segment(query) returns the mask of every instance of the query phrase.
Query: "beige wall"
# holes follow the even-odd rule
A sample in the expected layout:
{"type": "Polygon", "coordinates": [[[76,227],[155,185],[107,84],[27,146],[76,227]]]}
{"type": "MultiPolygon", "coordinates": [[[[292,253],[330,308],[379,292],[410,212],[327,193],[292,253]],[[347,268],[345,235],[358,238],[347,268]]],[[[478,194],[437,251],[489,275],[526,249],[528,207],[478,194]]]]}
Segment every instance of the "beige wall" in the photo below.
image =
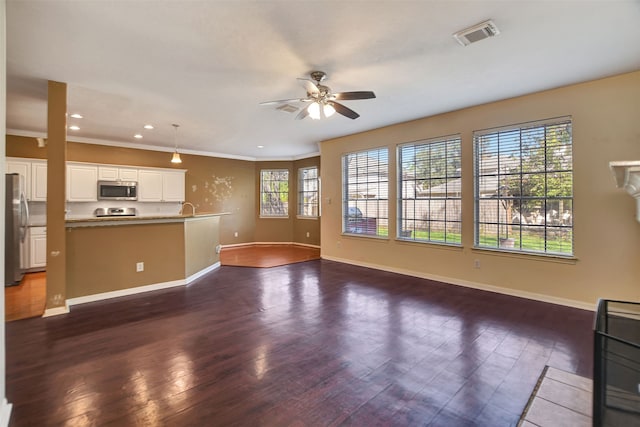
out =
{"type": "MultiPolygon", "coordinates": [[[[444,280],[448,282],[499,290],[509,293],[581,306],[593,306],[598,298],[609,298],[640,301],[640,225],[635,219],[635,202],[625,191],[616,188],[607,163],[612,160],[640,160],[640,71],[488,104],[327,141],[321,144],[323,199],[321,226],[323,257],[444,280]],[[473,161],[472,132],[477,130],[562,116],[573,116],[575,260],[562,260],[540,256],[516,255],[473,249],[473,161]],[[343,236],[341,232],[341,157],[345,153],[376,147],[389,147],[390,171],[396,171],[395,153],[396,145],[405,142],[457,133],[461,134],[463,179],[463,227],[462,248],[457,248],[380,239],[343,236]],[[474,269],[474,260],[480,260],[481,269],[474,269]]],[[[396,183],[395,176],[391,172],[389,186],[390,237],[396,234],[396,183]]]]}
{"type": "Polygon", "coordinates": [[[316,166],[320,169],[320,157],[312,157],[295,161],[261,161],[255,163],[256,207],[255,217],[256,221],[255,242],[292,242],[320,246],[320,221],[316,219],[305,219],[297,217],[298,189],[298,169],[305,167],[316,166]],[[287,169],[289,173],[289,218],[259,218],[260,200],[260,171],[264,169],[287,169]],[[308,231],[310,237],[305,237],[308,231]]]}
{"type": "MultiPolygon", "coordinates": [[[[293,228],[293,242],[320,246],[320,219],[297,218],[297,215],[294,219],[293,228]],[[309,237],[307,237],[307,233],[309,233],[309,237]]],[[[298,160],[293,162],[294,184],[295,191],[292,200],[292,207],[297,213],[298,195],[297,191],[298,189],[298,170],[301,168],[315,166],[320,169],[320,157],[314,157],[298,160]]]]}
{"type": "Polygon", "coordinates": [[[219,245],[219,228],[220,216],[214,217],[205,217],[185,220],[184,226],[185,254],[185,278],[193,275],[211,266],[220,261],[220,257],[215,248],[219,245]]]}
{"type": "Polygon", "coordinates": [[[68,228],[66,242],[68,255],[66,260],[67,282],[67,299],[135,287],[185,279],[185,248],[184,223],[175,223],[73,228],[68,228]],[[136,272],[136,262],[144,262],[144,272],[136,272]]]}
{"type": "Polygon", "coordinates": [[[293,242],[294,219],[296,210],[293,198],[295,194],[295,184],[296,180],[294,176],[295,172],[291,161],[261,161],[255,163],[255,180],[256,192],[255,196],[256,206],[255,216],[256,224],[254,239],[257,242],[293,242]],[[289,171],[289,214],[287,218],[260,218],[260,183],[261,175],[260,171],[264,169],[285,169],[289,171]]]}

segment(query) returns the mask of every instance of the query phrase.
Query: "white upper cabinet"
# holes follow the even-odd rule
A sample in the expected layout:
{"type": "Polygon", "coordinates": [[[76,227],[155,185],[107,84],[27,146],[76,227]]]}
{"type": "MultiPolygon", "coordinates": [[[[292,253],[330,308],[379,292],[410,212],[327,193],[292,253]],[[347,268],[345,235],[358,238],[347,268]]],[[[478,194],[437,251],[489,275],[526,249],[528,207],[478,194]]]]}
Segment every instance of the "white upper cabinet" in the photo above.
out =
{"type": "Polygon", "coordinates": [[[47,164],[46,160],[34,159],[8,158],[6,165],[6,173],[17,173],[23,177],[25,186],[25,195],[28,201],[41,201],[46,202],[47,186],[47,164]]]}
{"type": "Polygon", "coordinates": [[[74,202],[82,202],[97,201],[97,192],[98,170],[97,165],[67,163],[67,201],[74,202]]]}
{"type": "MultiPolygon", "coordinates": [[[[185,176],[186,170],[180,170],[157,168],[122,167],[114,165],[73,162],[66,162],[66,200],[70,202],[91,202],[98,201],[97,186],[97,181],[132,181],[138,183],[138,202],[181,202],[185,200],[185,176]]],[[[7,158],[6,167],[6,173],[17,173],[24,177],[25,185],[25,194],[28,201],[38,201],[47,202],[47,161],[40,159],[14,158],[7,158]]]]}
{"type": "Polygon", "coordinates": [[[46,202],[47,198],[47,161],[33,161],[31,168],[31,201],[37,201],[46,202]]]}
{"type": "Polygon", "coordinates": [[[105,181],[138,181],[138,169],[132,168],[124,168],[112,166],[98,166],[98,180],[105,181]]]}
{"type": "Polygon", "coordinates": [[[31,200],[31,166],[32,162],[29,160],[7,159],[6,166],[6,173],[17,173],[22,176],[25,183],[25,195],[27,200],[31,200]]]}
{"type": "Polygon", "coordinates": [[[163,201],[168,202],[183,202],[185,199],[185,173],[182,171],[163,171],[163,201]]]}
{"type": "Polygon", "coordinates": [[[143,202],[158,202],[162,201],[163,191],[163,179],[162,172],[153,170],[138,170],[138,201],[143,202]]]}
{"type": "Polygon", "coordinates": [[[185,171],[147,170],[142,169],[138,171],[138,201],[143,202],[180,202],[184,201],[185,193],[185,171]]]}

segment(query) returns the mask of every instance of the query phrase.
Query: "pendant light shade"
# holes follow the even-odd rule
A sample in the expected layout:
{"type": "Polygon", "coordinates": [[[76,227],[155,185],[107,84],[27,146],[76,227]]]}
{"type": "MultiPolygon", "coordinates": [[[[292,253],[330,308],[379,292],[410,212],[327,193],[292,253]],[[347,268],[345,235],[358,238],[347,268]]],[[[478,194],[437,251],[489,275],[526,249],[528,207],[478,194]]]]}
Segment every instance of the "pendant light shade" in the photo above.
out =
{"type": "Polygon", "coordinates": [[[175,150],[172,157],[171,162],[172,163],[177,164],[182,163],[182,161],[178,152],[177,147],[177,133],[179,125],[177,124],[172,124],[175,130],[174,140],[175,150]]]}

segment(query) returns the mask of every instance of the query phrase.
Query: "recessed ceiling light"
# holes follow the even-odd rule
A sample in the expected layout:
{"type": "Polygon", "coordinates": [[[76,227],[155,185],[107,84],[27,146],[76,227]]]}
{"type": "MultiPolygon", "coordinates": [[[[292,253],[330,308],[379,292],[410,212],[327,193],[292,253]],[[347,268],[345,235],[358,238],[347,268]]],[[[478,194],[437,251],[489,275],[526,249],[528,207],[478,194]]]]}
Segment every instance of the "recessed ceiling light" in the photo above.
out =
{"type": "Polygon", "coordinates": [[[149,130],[154,129],[153,125],[149,124],[145,124],[144,127],[144,129],[148,129],[149,130]]]}
{"type": "Polygon", "coordinates": [[[76,113],[72,114],[71,113],[70,117],[78,119],[82,119],[84,117],[80,114],[76,113]]]}
{"type": "Polygon", "coordinates": [[[140,134],[136,134],[135,133],[134,138],[138,139],[142,139],[143,137],[144,136],[140,134]]]}
{"type": "Polygon", "coordinates": [[[76,125],[72,125],[68,127],[70,128],[68,129],[73,130],[80,130],[80,127],[76,125]]]}
{"type": "Polygon", "coordinates": [[[265,147],[263,145],[259,145],[258,144],[257,148],[261,149],[265,147]]]}

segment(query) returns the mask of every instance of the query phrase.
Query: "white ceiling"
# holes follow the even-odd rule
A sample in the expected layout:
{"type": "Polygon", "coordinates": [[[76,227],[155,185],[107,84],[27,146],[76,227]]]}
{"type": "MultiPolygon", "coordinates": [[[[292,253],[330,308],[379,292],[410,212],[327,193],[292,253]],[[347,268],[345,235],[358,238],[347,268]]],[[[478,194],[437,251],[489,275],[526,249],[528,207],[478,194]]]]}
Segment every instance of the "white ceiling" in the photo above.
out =
{"type": "Polygon", "coordinates": [[[193,1],[127,0],[117,1],[7,0],[7,126],[9,133],[38,136],[46,134],[47,79],[68,83],[68,111],[84,114],[81,120],[69,119],[82,129],[69,132],[69,139],[171,150],[175,141],[172,123],[179,123],[178,144],[182,151],[254,159],[303,157],[318,151],[318,141],[519,95],[640,69],[640,1],[565,1],[193,1]],[[362,115],[356,121],[337,115],[322,121],[294,120],[295,114],[276,110],[274,106],[258,106],[263,101],[306,96],[298,79],[316,68],[327,72],[330,78],[324,83],[336,91],[374,90],[377,99],[343,102],[362,115]],[[491,18],[501,31],[500,35],[463,48],[452,37],[452,33],[491,18]],[[151,132],[141,129],[146,122],[156,126],[151,132]],[[144,134],[142,141],[132,138],[138,131],[144,134]]]}

